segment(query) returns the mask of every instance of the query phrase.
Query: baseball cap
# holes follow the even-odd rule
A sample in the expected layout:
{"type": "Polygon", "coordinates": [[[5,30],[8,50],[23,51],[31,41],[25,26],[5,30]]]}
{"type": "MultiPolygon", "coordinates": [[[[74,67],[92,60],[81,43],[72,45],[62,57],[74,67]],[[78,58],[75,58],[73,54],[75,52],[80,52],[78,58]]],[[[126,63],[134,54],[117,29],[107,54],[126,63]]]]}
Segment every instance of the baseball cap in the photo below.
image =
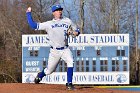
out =
{"type": "Polygon", "coordinates": [[[52,8],[52,12],[53,12],[59,9],[62,10],[64,9],[60,6],[62,5],[53,5],[52,8]]]}

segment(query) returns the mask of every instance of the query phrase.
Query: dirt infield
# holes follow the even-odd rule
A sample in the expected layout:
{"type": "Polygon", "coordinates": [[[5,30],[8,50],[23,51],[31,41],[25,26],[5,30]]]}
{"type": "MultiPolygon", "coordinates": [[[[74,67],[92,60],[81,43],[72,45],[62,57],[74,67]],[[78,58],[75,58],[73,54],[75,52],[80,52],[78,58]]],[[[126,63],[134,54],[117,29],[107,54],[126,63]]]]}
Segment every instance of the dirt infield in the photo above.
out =
{"type": "Polygon", "coordinates": [[[14,83],[1,83],[0,86],[0,93],[140,93],[140,92],[125,91],[117,90],[106,89],[100,88],[96,88],[89,86],[90,87],[86,86],[76,86],[76,90],[70,91],[66,90],[66,89],[65,85],[52,85],[48,84],[50,85],[44,84],[30,84],[14,83]]]}

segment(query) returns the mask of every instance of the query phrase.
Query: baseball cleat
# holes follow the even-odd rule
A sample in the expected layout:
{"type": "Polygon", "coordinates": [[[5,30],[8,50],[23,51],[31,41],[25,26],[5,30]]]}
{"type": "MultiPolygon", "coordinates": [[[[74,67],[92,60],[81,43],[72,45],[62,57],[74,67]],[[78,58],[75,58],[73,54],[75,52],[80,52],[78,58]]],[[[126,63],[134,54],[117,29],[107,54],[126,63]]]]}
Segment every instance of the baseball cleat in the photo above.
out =
{"type": "Polygon", "coordinates": [[[42,79],[45,75],[44,72],[39,72],[34,80],[35,84],[39,84],[42,79]]]}
{"type": "Polygon", "coordinates": [[[34,84],[39,84],[39,82],[43,79],[36,77],[34,81],[36,83],[34,84]]]}
{"type": "Polygon", "coordinates": [[[71,83],[66,83],[66,86],[67,90],[75,90],[75,88],[73,84],[71,83]]]}

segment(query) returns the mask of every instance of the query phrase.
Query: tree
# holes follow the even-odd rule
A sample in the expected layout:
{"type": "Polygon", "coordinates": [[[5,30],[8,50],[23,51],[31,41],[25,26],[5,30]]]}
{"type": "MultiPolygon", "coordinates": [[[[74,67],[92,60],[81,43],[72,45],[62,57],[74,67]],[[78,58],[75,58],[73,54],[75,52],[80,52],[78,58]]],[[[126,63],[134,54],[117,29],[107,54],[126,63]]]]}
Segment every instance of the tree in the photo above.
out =
{"type": "Polygon", "coordinates": [[[85,21],[84,12],[84,3],[85,1],[84,0],[80,0],[80,14],[79,12],[80,18],[80,29],[82,34],[84,31],[84,19],[85,21]]]}
{"type": "Polygon", "coordinates": [[[57,1],[55,0],[52,1],[48,0],[1,0],[0,3],[0,26],[1,24],[0,31],[0,39],[1,37],[0,44],[0,53],[1,57],[0,66],[0,73],[8,74],[10,76],[16,80],[17,80],[20,82],[21,82],[21,78],[22,64],[21,56],[22,52],[21,41],[22,34],[40,33],[39,31],[37,32],[34,31],[30,28],[29,27],[26,20],[26,10],[30,5],[33,9],[33,13],[34,19],[35,19],[40,22],[41,21],[49,20],[51,14],[47,11],[43,9],[45,9],[51,8],[49,7],[57,1]],[[50,6],[48,7],[45,6],[50,6]],[[46,16],[47,15],[49,16],[46,16]]]}

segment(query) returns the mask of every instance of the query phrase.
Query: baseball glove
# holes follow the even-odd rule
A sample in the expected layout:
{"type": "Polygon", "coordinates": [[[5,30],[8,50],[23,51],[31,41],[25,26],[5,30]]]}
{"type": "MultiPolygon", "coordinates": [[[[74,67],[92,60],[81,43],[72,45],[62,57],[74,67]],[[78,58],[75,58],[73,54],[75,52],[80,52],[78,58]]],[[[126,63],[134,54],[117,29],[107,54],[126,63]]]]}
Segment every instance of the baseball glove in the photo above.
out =
{"type": "Polygon", "coordinates": [[[77,37],[74,35],[74,31],[71,26],[70,26],[68,30],[67,31],[68,35],[71,35],[73,37],[77,37]]]}

